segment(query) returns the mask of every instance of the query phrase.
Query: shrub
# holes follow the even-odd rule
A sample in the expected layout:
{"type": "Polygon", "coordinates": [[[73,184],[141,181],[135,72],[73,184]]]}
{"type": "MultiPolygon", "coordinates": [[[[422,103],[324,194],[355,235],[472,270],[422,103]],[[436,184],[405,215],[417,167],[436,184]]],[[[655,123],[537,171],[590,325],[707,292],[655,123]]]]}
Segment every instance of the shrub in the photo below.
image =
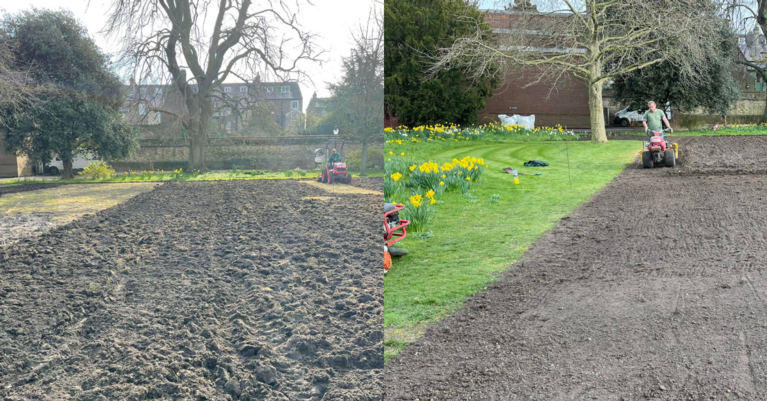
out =
{"type": "Polygon", "coordinates": [[[293,176],[293,172],[291,171],[287,171],[284,173],[285,177],[291,177],[293,176]]]}
{"type": "Polygon", "coordinates": [[[115,171],[110,165],[103,161],[99,161],[97,162],[92,162],[79,173],[79,175],[87,176],[91,176],[94,178],[105,178],[113,176],[115,173],[115,171]]]}
{"type": "MultiPolygon", "coordinates": [[[[374,148],[369,148],[367,152],[367,169],[379,169],[384,167],[384,153],[382,149],[374,148]]],[[[348,153],[345,158],[345,162],[349,170],[357,171],[361,171],[361,163],[362,151],[361,150],[355,150],[348,153]]]]}

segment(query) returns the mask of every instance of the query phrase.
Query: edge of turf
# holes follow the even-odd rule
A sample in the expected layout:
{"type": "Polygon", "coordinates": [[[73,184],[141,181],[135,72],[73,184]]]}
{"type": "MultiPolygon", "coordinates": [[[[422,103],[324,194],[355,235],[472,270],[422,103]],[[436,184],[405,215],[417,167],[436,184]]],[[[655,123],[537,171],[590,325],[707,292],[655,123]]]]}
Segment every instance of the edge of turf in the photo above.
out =
{"type": "MultiPolygon", "coordinates": [[[[632,161],[627,161],[613,177],[603,183],[579,203],[573,205],[572,209],[565,214],[548,222],[548,227],[537,234],[530,237],[532,240],[526,245],[520,248],[520,253],[518,258],[511,260],[502,268],[487,275],[487,280],[471,289],[467,295],[453,304],[441,311],[432,318],[425,321],[418,322],[406,330],[410,335],[411,341],[398,339],[384,340],[384,363],[389,364],[398,358],[401,353],[407,346],[421,337],[429,327],[449,317],[459,310],[472,298],[500,279],[502,275],[510,271],[524,256],[527,251],[542,237],[552,229],[556,227],[562,219],[570,215],[592,200],[597,195],[608,185],[625,172],[626,168],[637,162],[639,156],[635,156],[632,161]]],[[[385,327],[385,331],[390,330],[397,331],[402,328],[392,327],[385,327]]],[[[767,136],[767,130],[763,133],[767,136]]]]}
{"type": "MultiPolygon", "coordinates": [[[[83,184],[106,183],[138,183],[161,182],[189,182],[212,181],[266,180],[270,179],[281,180],[293,180],[310,179],[315,178],[314,174],[308,174],[304,176],[293,176],[289,177],[285,176],[261,176],[241,177],[199,178],[190,176],[186,177],[163,179],[158,179],[151,177],[148,179],[140,179],[140,177],[120,178],[125,176],[100,179],[84,178],[77,178],[65,180],[58,179],[18,180],[8,180],[8,182],[0,182],[0,187],[39,184],[83,184]]],[[[370,172],[363,178],[378,178],[384,176],[384,171],[375,170],[370,172]]],[[[360,172],[352,173],[352,177],[361,179],[360,172]]]]}

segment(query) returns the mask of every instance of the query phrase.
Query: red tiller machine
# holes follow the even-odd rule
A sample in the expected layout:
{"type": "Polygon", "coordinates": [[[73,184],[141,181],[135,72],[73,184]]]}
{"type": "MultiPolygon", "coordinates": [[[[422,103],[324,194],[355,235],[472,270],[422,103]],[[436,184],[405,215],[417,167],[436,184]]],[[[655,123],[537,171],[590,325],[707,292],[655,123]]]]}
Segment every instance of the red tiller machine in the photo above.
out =
{"type": "Polygon", "coordinates": [[[391,248],[394,244],[402,240],[406,237],[406,226],[410,224],[410,221],[399,218],[399,213],[405,206],[401,204],[384,203],[384,238],[385,242],[384,249],[384,262],[385,274],[389,271],[392,266],[392,256],[402,256],[407,254],[407,251],[399,248],[391,248]]]}

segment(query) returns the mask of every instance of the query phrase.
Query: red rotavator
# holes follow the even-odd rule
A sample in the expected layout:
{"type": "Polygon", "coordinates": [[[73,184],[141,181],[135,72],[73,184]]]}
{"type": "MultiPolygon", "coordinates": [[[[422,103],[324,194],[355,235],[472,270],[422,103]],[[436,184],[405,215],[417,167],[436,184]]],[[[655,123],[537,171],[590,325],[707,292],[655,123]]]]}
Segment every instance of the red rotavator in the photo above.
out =
{"type": "Polygon", "coordinates": [[[669,143],[662,133],[672,131],[671,128],[666,128],[668,129],[651,131],[648,133],[649,137],[649,142],[645,142],[645,148],[647,149],[642,152],[642,162],[644,168],[654,168],[656,163],[663,163],[668,167],[674,167],[678,156],[678,147],[677,143],[669,143]]]}

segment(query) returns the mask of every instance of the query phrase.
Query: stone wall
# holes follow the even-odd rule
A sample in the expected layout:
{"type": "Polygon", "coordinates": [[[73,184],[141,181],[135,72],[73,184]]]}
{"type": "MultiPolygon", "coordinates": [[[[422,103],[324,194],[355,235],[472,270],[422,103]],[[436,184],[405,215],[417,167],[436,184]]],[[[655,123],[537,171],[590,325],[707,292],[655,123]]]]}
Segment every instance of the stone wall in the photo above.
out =
{"type": "MultiPolygon", "coordinates": [[[[303,143],[299,144],[249,145],[207,146],[205,158],[206,165],[211,169],[229,169],[234,168],[268,170],[286,170],[298,168],[306,169],[314,167],[314,151],[318,148],[325,148],[325,143],[303,143]]],[[[110,163],[117,171],[156,169],[172,170],[181,167],[186,167],[188,160],[188,147],[180,146],[150,146],[144,145],[134,155],[127,159],[110,163]]],[[[343,154],[347,155],[351,151],[361,149],[361,144],[347,142],[343,148],[343,154]]],[[[383,148],[383,143],[379,142],[368,146],[372,148],[383,148]]]]}

